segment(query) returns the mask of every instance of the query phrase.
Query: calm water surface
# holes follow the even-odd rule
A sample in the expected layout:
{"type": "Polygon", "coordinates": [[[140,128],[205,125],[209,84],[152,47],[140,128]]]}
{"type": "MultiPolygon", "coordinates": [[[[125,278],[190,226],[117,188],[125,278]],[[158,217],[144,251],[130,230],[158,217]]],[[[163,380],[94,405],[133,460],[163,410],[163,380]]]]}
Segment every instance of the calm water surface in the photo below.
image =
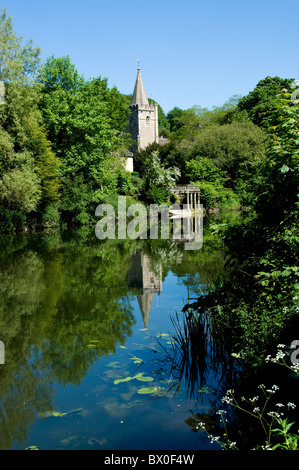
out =
{"type": "Polygon", "coordinates": [[[216,354],[208,325],[204,323],[201,339],[202,356],[195,376],[183,371],[179,364],[179,354],[174,354],[175,317],[180,321],[189,313],[181,311],[183,307],[205,291],[224,271],[226,252],[220,238],[209,230],[211,222],[207,220],[204,226],[204,240],[202,248],[196,251],[186,251],[182,243],[171,241],[98,241],[90,229],[61,233],[47,233],[9,237],[2,237],[0,252],[0,338],[5,346],[5,364],[0,365],[1,438],[0,443],[2,449],[24,449],[32,445],[42,449],[166,450],[175,449],[185,450],[219,449],[218,444],[211,444],[205,433],[196,427],[199,420],[204,420],[212,430],[217,400],[223,396],[231,376],[231,351],[222,345],[216,354]]]}

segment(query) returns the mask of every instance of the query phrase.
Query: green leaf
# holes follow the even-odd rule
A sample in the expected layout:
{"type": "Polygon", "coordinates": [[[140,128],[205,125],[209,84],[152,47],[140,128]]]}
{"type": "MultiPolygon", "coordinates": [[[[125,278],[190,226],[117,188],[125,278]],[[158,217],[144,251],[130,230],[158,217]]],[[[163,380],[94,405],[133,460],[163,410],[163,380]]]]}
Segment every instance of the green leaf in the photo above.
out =
{"type": "Polygon", "coordinates": [[[156,393],[158,391],[158,387],[143,387],[138,390],[138,394],[149,394],[156,393]]]}
{"type": "Polygon", "coordinates": [[[136,392],[139,394],[153,394],[162,395],[165,393],[165,389],[161,388],[163,387],[153,386],[155,387],[145,387],[141,388],[136,392]]]}
{"type": "Polygon", "coordinates": [[[126,382],[130,381],[134,379],[134,377],[127,377],[123,379],[116,379],[114,382],[115,386],[116,385],[119,383],[126,382]]]}
{"type": "Polygon", "coordinates": [[[139,381],[148,382],[155,380],[151,377],[147,377],[142,375],[145,373],[140,373],[133,376],[129,376],[125,378],[121,379],[116,379],[114,382],[115,386],[116,385],[119,383],[126,382],[136,379],[139,381]]]}
{"type": "Polygon", "coordinates": [[[153,381],[154,379],[153,377],[147,376],[143,376],[143,373],[136,375],[135,377],[138,381],[149,382],[153,381]]]}
{"type": "Polygon", "coordinates": [[[288,166],[284,164],[280,169],[281,173],[285,173],[289,171],[289,167],[288,166]]]}
{"type": "Polygon", "coordinates": [[[289,276],[291,273],[291,271],[287,269],[286,269],[280,274],[284,277],[289,276]]]}

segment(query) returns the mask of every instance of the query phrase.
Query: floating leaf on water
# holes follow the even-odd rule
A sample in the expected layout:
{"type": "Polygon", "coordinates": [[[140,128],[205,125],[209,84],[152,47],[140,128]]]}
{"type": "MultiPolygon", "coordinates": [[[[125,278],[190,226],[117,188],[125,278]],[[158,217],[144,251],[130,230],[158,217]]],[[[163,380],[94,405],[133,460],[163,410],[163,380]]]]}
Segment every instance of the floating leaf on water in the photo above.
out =
{"type": "Polygon", "coordinates": [[[163,394],[164,390],[163,388],[155,386],[156,387],[145,387],[141,388],[136,392],[139,394],[163,394]]]}
{"type": "Polygon", "coordinates": [[[146,377],[142,375],[145,373],[140,373],[136,375],[131,377],[126,377],[122,379],[122,378],[114,380],[114,384],[116,385],[123,382],[127,382],[136,379],[140,381],[149,382],[155,380],[151,377],[146,377]]]}
{"type": "Polygon", "coordinates": [[[73,413],[77,413],[83,416],[87,416],[85,415],[88,414],[87,410],[83,410],[82,408],[77,408],[79,409],[75,409],[68,412],[52,411],[48,411],[40,413],[40,416],[44,418],[53,417],[60,417],[73,413]]]}
{"type": "Polygon", "coordinates": [[[61,417],[66,415],[69,413],[55,412],[55,410],[52,414],[52,416],[57,417],[61,417]]]}
{"type": "Polygon", "coordinates": [[[125,349],[127,349],[124,345],[120,345],[120,348],[125,349]]]}
{"type": "Polygon", "coordinates": [[[131,359],[130,357],[130,360],[134,360],[134,364],[142,363],[143,361],[142,359],[135,356],[134,355],[131,359]]]}
{"type": "Polygon", "coordinates": [[[141,328],[143,329],[139,329],[139,331],[147,331],[147,328],[141,328]]]}
{"type": "Polygon", "coordinates": [[[131,380],[133,380],[134,377],[125,377],[127,378],[119,379],[114,380],[114,384],[117,385],[119,383],[123,382],[127,382],[131,380]]]}
{"type": "Polygon", "coordinates": [[[145,377],[141,376],[143,377],[138,377],[137,380],[144,382],[150,382],[154,380],[154,378],[152,377],[145,377]]]}
{"type": "Polygon", "coordinates": [[[176,341],[175,341],[169,340],[171,341],[167,341],[167,344],[176,344],[176,341]]]}
{"type": "Polygon", "coordinates": [[[149,382],[153,381],[154,379],[153,377],[147,376],[143,376],[143,373],[139,373],[141,374],[137,374],[135,377],[138,381],[149,382]]]}
{"type": "Polygon", "coordinates": [[[30,446],[25,449],[26,450],[39,450],[37,446],[30,446]]]}
{"type": "Polygon", "coordinates": [[[40,416],[44,418],[47,418],[52,416],[57,417],[61,417],[68,414],[69,413],[64,413],[56,411],[46,411],[48,412],[44,412],[40,413],[40,416]]]}
{"type": "Polygon", "coordinates": [[[160,333],[155,336],[157,337],[167,337],[170,335],[166,333],[160,333]]]}

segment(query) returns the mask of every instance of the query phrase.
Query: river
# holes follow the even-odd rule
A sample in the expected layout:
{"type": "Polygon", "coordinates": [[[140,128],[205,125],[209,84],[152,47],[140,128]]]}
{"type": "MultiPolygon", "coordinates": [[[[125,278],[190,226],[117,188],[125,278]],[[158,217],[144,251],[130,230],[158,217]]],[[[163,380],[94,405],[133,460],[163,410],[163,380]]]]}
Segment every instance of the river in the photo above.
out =
{"type": "Polygon", "coordinates": [[[188,313],[184,306],[206,292],[225,273],[226,249],[217,231],[210,229],[221,221],[205,217],[203,224],[203,242],[200,249],[186,250],[183,243],[173,240],[98,240],[92,228],[84,227],[76,230],[52,231],[1,237],[0,262],[0,339],[4,347],[3,355],[5,359],[0,366],[1,437],[0,448],[20,450],[33,446],[39,449],[134,450],[220,450],[218,443],[211,443],[206,432],[198,427],[198,421],[204,421],[208,429],[213,429],[215,418],[215,408],[234,376],[234,363],[227,345],[214,345],[207,322],[203,323],[197,365],[191,370],[188,361],[182,361],[175,341],[177,329],[188,313]]]}

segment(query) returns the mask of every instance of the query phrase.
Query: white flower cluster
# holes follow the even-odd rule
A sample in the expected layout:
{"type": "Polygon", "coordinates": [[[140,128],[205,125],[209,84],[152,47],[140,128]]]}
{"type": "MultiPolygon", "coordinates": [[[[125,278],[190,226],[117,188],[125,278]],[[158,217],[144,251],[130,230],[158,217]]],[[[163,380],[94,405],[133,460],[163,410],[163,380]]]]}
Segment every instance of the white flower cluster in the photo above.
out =
{"type": "Polygon", "coordinates": [[[221,399],[222,403],[231,404],[233,404],[233,400],[232,396],[234,392],[234,390],[230,389],[231,390],[227,390],[226,395],[221,399]]]}
{"type": "MultiPolygon", "coordinates": [[[[282,344],[278,344],[277,348],[279,348],[275,357],[273,357],[269,355],[265,358],[265,362],[269,362],[281,364],[286,366],[290,368],[294,373],[299,374],[299,362],[296,356],[296,360],[295,362],[292,358],[292,354],[290,357],[292,364],[293,365],[287,365],[284,358],[290,354],[282,350],[286,348],[286,345],[282,344]]],[[[299,347],[299,341],[296,340],[292,342],[291,348],[293,349],[298,345],[299,347]]],[[[297,353],[296,352],[295,350],[293,354],[297,353]]]]}
{"type": "MultiPolygon", "coordinates": [[[[276,363],[283,359],[287,354],[281,350],[278,350],[277,354],[276,355],[273,359],[271,355],[268,355],[265,359],[266,362],[270,362],[276,363]]],[[[283,345],[278,345],[281,346],[283,345]]]]}

